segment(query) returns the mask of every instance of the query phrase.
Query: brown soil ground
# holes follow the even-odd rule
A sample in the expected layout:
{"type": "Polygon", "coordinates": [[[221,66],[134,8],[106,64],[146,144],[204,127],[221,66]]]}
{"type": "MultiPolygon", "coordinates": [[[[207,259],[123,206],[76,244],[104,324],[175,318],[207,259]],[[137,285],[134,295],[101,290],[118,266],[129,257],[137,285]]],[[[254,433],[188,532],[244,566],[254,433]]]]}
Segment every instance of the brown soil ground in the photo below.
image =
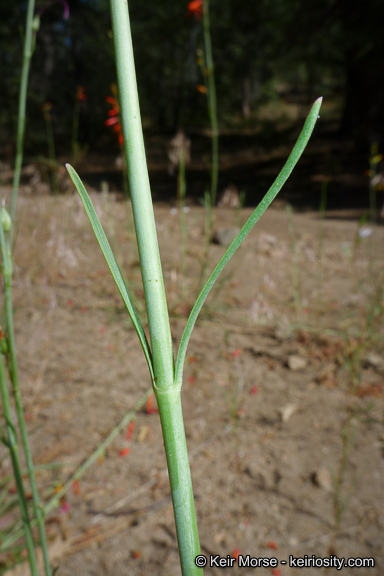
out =
{"type": "MultiPolygon", "coordinates": [[[[188,350],[182,396],[202,550],[205,555],[241,554],[289,561],[289,556],[375,558],[375,568],[328,570],[329,576],[381,576],[384,572],[384,410],[383,391],[384,364],[383,227],[376,227],[370,236],[359,235],[358,219],[347,213],[321,219],[317,213],[293,214],[291,222],[286,210],[273,206],[262,218],[229,265],[198,319],[188,350]]],[[[42,496],[48,501],[55,487],[66,482],[149,388],[149,374],[136,336],[78,198],[74,196],[20,196],[14,283],[15,326],[23,401],[36,465],[58,462],[62,467],[40,470],[37,477],[42,496]]],[[[173,516],[158,414],[138,411],[131,440],[126,440],[126,427],[65,497],[70,510],[57,509],[47,518],[57,576],[180,575],[173,516]],[[129,446],[130,452],[123,457],[120,452],[129,446]]],[[[181,268],[180,214],[165,204],[156,204],[155,209],[175,350],[197,291],[204,249],[204,210],[193,205],[186,215],[188,233],[186,274],[181,268]]],[[[126,204],[112,195],[92,193],[92,199],[144,319],[140,273],[131,220],[126,204]]],[[[227,573],[293,576],[322,574],[321,569],[292,567],[280,564],[278,570],[232,567],[227,573]]],[[[237,213],[228,209],[216,209],[214,229],[232,228],[237,213]]],[[[224,251],[223,245],[211,244],[209,255],[210,269],[224,251]]],[[[1,476],[12,472],[2,447],[1,476]]],[[[244,208],[238,215],[240,225],[252,211],[244,208]]],[[[222,574],[222,568],[206,568],[206,574],[222,574]]]]}

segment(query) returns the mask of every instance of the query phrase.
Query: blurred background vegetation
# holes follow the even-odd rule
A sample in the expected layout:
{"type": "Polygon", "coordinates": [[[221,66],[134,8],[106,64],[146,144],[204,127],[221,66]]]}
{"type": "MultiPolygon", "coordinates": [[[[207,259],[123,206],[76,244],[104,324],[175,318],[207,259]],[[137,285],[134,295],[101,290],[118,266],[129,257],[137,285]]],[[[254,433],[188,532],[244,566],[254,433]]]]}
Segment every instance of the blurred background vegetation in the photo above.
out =
{"type": "MultiPolygon", "coordinates": [[[[273,115],[263,114],[268,104],[273,112],[292,102],[307,107],[320,95],[325,96],[324,112],[333,109],[333,130],[368,158],[371,143],[382,144],[384,129],[384,0],[256,0],[245,2],[234,0],[210,0],[211,30],[214,56],[220,130],[251,131],[259,122],[274,123],[273,115]]],[[[41,107],[48,102],[53,105],[51,111],[57,153],[66,153],[70,148],[76,89],[84,87],[87,98],[81,105],[78,139],[89,151],[119,149],[115,134],[104,124],[110,107],[105,99],[116,79],[108,0],[68,0],[69,18],[63,19],[64,1],[37,0],[36,11],[40,16],[40,27],[32,60],[27,108],[26,152],[31,155],[46,153],[46,128],[41,107]]],[[[181,127],[189,133],[209,127],[206,97],[196,88],[204,82],[197,55],[203,46],[202,23],[187,14],[187,0],[129,0],[141,109],[146,131],[171,136],[181,127]]],[[[26,1],[0,3],[0,156],[13,157],[26,1]]]]}

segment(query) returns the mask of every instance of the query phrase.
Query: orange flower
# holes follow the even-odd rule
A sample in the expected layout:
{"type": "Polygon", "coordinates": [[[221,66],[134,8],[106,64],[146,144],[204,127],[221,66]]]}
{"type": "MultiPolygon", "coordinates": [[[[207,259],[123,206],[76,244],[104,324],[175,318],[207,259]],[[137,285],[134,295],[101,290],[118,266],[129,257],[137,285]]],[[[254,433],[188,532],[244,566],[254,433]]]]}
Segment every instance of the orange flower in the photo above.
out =
{"type": "Polygon", "coordinates": [[[141,552],[140,550],[136,550],[132,552],[132,558],[137,559],[141,557],[141,552]]]}
{"type": "Polygon", "coordinates": [[[67,514],[69,511],[71,507],[69,502],[63,500],[61,501],[60,510],[61,514],[67,514]]]}
{"type": "Polygon", "coordinates": [[[196,87],[197,91],[198,91],[203,94],[206,94],[208,91],[206,87],[202,85],[199,85],[196,87]]]}
{"type": "Polygon", "coordinates": [[[133,421],[132,419],[129,423],[126,435],[126,439],[127,441],[131,440],[133,434],[135,423],[134,419],[133,421]]]}
{"type": "Polygon", "coordinates": [[[117,90],[115,86],[112,86],[112,93],[116,94],[116,96],[107,96],[106,99],[107,102],[112,105],[112,109],[108,111],[108,116],[111,116],[103,123],[107,126],[113,126],[114,131],[117,133],[119,145],[123,147],[124,141],[123,134],[120,119],[120,109],[119,102],[117,96],[117,90]]]}
{"type": "Polygon", "coordinates": [[[236,562],[238,562],[238,560],[240,553],[240,551],[237,547],[232,553],[232,557],[235,558],[236,562]]]}
{"type": "Polygon", "coordinates": [[[80,480],[75,480],[72,485],[72,488],[73,494],[78,495],[81,493],[80,482],[80,480]]]}
{"type": "Polygon", "coordinates": [[[46,103],[40,106],[40,110],[45,113],[50,112],[50,110],[53,108],[52,103],[48,102],[46,102],[46,103]]]}
{"type": "Polygon", "coordinates": [[[203,12],[203,0],[192,0],[192,1],[188,3],[188,16],[194,15],[198,21],[199,20],[200,20],[202,16],[203,12]]]}
{"type": "Polygon", "coordinates": [[[159,409],[153,406],[155,398],[154,394],[151,394],[148,399],[146,405],[146,413],[149,414],[157,413],[159,409]]]}
{"type": "Polygon", "coordinates": [[[76,91],[76,98],[81,101],[83,101],[87,100],[87,97],[85,93],[85,89],[83,86],[79,86],[76,91]]]}

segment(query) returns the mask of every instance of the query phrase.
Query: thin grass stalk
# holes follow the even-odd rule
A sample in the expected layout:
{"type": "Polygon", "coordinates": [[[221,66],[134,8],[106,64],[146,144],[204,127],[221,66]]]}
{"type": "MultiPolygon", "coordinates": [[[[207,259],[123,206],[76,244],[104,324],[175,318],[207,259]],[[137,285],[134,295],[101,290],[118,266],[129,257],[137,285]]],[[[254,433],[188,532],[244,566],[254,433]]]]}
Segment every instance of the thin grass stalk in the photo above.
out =
{"type": "Polygon", "coordinates": [[[179,164],[178,188],[180,219],[181,241],[182,241],[181,254],[181,263],[182,285],[182,295],[185,296],[187,291],[186,288],[186,270],[187,264],[186,260],[187,250],[187,225],[185,209],[186,183],[186,178],[185,174],[186,170],[186,153],[185,146],[182,146],[180,151],[179,164]]]}
{"type": "Polygon", "coordinates": [[[211,178],[211,185],[210,198],[211,206],[214,207],[216,203],[218,180],[219,161],[218,140],[218,135],[217,104],[214,71],[214,65],[212,53],[209,12],[209,0],[204,0],[203,9],[203,25],[204,33],[205,55],[206,68],[208,88],[208,105],[212,134],[212,155],[211,178]]]}
{"type": "MultiPolygon", "coordinates": [[[[8,234],[3,227],[3,222],[0,222],[0,235],[1,253],[3,266],[5,323],[7,332],[7,344],[8,348],[7,357],[8,369],[11,381],[21,439],[24,451],[33,500],[33,507],[38,527],[44,562],[45,572],[47,576],[51,576],[51,570],[49,562],[48,547],[44,522],[44,511],[40,504],[39,496],[36,482],[34,468],[25,421],[18,376],[18,371],[14,333],[13,312],[12,285],[12,260],[10,240],[11,227],[8,234]]],[[[6,210],[3,207],[2,212],[6,210]]]]}
{"type": "Polygon", "coordinates": [[[303,321],[303,310],[300,293],[300,283],[298,266],[297,261],[297,254],[295,234],[294,231],[292,206],[287,203],[286,210],[288,222],[288,229],[291,249],[292,271],[293,296],[294,300],[297,318],[299,325],[302,325],[303,321]]]}
{"type": "Polygon", "coordinates": [[[35,546],[32,533],[32,528],[28,512],[24,488],[22,478],[20,461],[18,451],[17,439],[14,425],[12,419],[11,405],[8,391],[6,374],[3,356],[0,354],[0,383],[4,417],[6,422],[7,438],[6,444],[10,452],[17,492],[23,527],[23,532],[25,539],[28,554],[28,558],[32,576],[38,576],[37,564],[35,550],[35,546]]]}
{"type": "Polygon", "coordinates": [[[126,0],[111,0],[111,11],[123,132],[132,203],[148,319],[154,372],[153,385],[159,408],[168,467],[182,572],[184,576],[201,575],[203,571],[196,567],[194,561],[200,550],[191,478],[181,406],[180,391],[174,387],[174,364],[171,334],[159,251],[143,140],[128,9],[126,0]]]}
{"type": "Polygon", "coordinates": [[[12,222],[14,222],[15,212],[20,181],[20,177],[23,158],[23,149],[25,129],[26,119],[26,105],[28,81],[30,66],[30,62],[33,50],[33,18],[35,6],[35,0],[28,0],[25,30],[25,34],[20,89],[19,95],[18,118],[17,129],[16,152],[14,173],[10,209],[10,214],[12,222]]]}
{"type": "Polygon", "coordinates": [[[210,193],[206,190],[204,197],[205,220],[204,223],[204,245],[202,262],[199,282],[198,291],[200,293],[202,289],[206,280],[206,275],[208,267],[209,250],[212,234],[213,221],[212,214],[213,208],[211,202],[211,198],[210,193]]]}
{"type": "MultiPolygon", "coordinates": [[[[10,452],[12,464],[17,491],[28,555],[32,576],[38,576],[35,550],[31,527],[23,483],[18,448],[17,437],[12,415],[10,398],[8,389],[4,359],[2,352],[0,355],[0,382],[3,411],[5,420],[8,439],[3,438],[10,452]]],[[[6,246],[2,219],[0,217],[0,244],[2,259],[2,269],[4,277],[5,289],[5,298],[9,290],[10,280],[12,273],[10,254],[7,254],[8,250],[8,246],[6,246]]],[[[11,345],[8,338],[7,347],[7,353],[10,353],[11,345]]],[[[9,365],[8,368],[12,379],[13,375],[9,365]]]]}
{"type": "Polygon", "coordinates": [[[322,304],[323,282],[323,260],[324,238],[324,224],[327,201],[328,181],[326,178],[321,184],[321,194],[319,210],[320,225],[319,227],[318,250],[318,292],[317,297],[318,311],[320,311],[322,304]]]}

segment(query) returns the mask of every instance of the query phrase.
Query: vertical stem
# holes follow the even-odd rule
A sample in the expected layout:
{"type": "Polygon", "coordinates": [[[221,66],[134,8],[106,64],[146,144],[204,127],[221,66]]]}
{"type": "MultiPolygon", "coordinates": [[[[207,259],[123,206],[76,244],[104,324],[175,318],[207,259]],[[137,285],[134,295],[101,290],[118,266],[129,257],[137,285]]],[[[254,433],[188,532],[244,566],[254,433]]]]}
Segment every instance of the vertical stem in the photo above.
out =
{"type": "Polygon", "coordinates": [[[159,389],[172,387],[174,368],[172,342],[156,230],[144,145],[138,97],[129,19],[126,0],[111,0],[111,10],[114,38],[123,131],[128,174],[131,191],[131,196],[147,311],[153,359],[156,370],[156,385],[159,389]]]}
{"type": "Polygon", "coordinates": [[[209,0],[204,0],[203,19],[205,54],[208,82],[208,104],[212,133],[212,157],[211,180],[211,206],[215,206],[217,193],[218,177],[218,170],[219,166],[218,159],[218,132],[217,105],[214,72],[214,66],[212,52],[210,31],[209,8],[209,0]]]}
{"type": "Polygon", "coordinates": [[[178,188],[179,205],[180,215],[180,224],[182,245],[181,250],[181,263],[182,285],[182,295],[186,296],[186,272],[187,240],[187,226],[185,210],[186,180],[185,176],[186,156],[186,150],[184,144],[180,151],[179,165],[178,188]]]}
{"type": "Polygon", "coordinates": [[[200,554],[200,549],[196,516],[191,476],[188,458],[181,403],[180,390],[174,389],[164,394],[160,390],[156,393],[164,439],[174,513],[182,572],[183,576],[202,576],[203,570],[195,566],[195,557],[200,554]]]}
{"type": "Polygon", "coordinates": [[[292,272],[293,294],[295,304],[297,319],[300,325],[302,324],[303,320],[303,311],[300,294],[300,284],[298,267],[297,260],[297,255],[296,244],[293,221],[293,217],[292,206],[289,204],[287,204],[286,209],[288,220],[288,230],[290,242],[291,249],[292,267],[292,272]]]}
{"type": "Polygon", "coordinates": [[[174,382],[174,361],[170,327],[153,210],[144,146],[137,89],[127,0],[111,0],[111,10],[121,110],[121,115],[131,195],[149,327],[154,371],[155,375],[153,385],[158,402],[168,466],[178,540],[180,559],[183,576],[201,576],[202,570],[195,566],[194,559],[200,552],[191,479],[181,406],[180,389],[174,382]]]}
{"type": "Polygon", "coordinates": [[[22,479],[21,469],[18,452],[17,440],[14,426],[12,420],[12,413],[6,379],[6,374],[2,355],[0,355],[0,381],[1,393],[4,416],[6,423],[6,427],[8,438],[8,446],[11,457],[14,476],[16,484],[22,520],[23,524],[29,563],[32,576],[38,576],[38,572],[31,525],[28,513],[24,489],[22,479]]]}
{"type": "Polygon", "coordinates": [[[35,0],[29,0],[28,4],[26,20],[25,36],[20,89],[19,97],[18,120],[17,130],[16,153],[15,165],[12,192],[10,210],[11,221],[14,222],[15,210],[20,180],[20,176],[23,157],[23,146],[25,129],[26,115],[26,104],[28,80],[30,66],[30,62],[33,50],[33,17],[35,4],[35,0]]]}
{"type": "Polygon", "coordinates": [[[27,465],[33,500],[34,513],[37,520],[44,561],[46,575],[51,576],[51,571],[49,562],[47,542],[44,523],[44,511],[40,504],[38,491],[35,477],[34,468],[25,421],[18,376],[18,371],[16,353],[16,347],[14,335],[13,313],[12,290],[12,259],[10,243],[10,238],[7,237],[0,220],[0,243],[3,266],[2,267],[4,279],[4,294],[5,324],[7,332],[8,354],[8,369],[12,383],[13,393],[23,447],[27,465]]]}

